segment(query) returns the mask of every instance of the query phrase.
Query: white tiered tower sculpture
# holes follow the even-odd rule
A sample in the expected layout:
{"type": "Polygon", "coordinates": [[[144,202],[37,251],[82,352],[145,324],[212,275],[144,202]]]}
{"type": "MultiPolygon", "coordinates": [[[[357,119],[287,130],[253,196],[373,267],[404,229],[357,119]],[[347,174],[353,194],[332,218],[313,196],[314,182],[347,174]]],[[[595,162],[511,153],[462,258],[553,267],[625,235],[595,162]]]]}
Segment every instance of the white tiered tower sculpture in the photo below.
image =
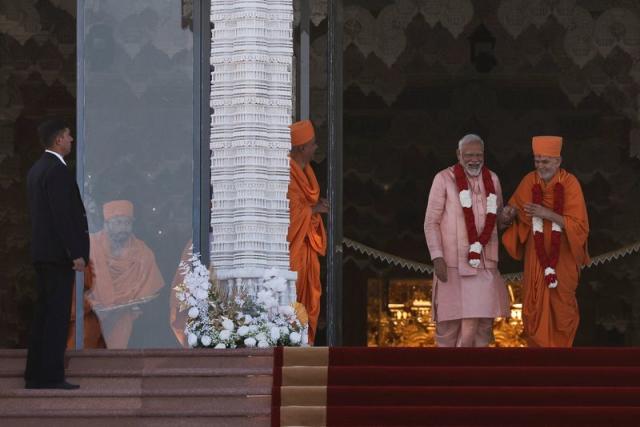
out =
{"type": "Polygon", "coordinates": [[[289,205],[288,200],[290,133],[288,126],[292,117],[292,103],[293,9],[292,0],[212,0],[211,5],[211,20],[213,24],[211,50],[212,77],[211,82],[211,161],[212,211],[211,263],[220,282],[230,290],[242,288],[252,293],[256,292],[266,269],[277,268],[287,280],[288,287],[280,303],[289,305],[296,299],[295,283],[296,273],[290,271],[288,242],[286,238],[289,224],[289,205]]]}

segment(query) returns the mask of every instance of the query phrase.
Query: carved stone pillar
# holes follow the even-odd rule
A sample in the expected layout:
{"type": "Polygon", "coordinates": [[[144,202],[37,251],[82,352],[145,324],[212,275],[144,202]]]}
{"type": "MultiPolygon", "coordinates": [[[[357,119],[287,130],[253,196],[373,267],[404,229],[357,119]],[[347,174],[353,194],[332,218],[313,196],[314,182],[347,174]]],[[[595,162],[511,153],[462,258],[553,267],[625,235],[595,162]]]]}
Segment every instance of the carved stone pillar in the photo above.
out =
{"type": "Polygon", "coordinates": [[[289,271],[289,250],[286,238],[289,224],[289,206],[288,199],[290,134],[288,126],[292,116],[292,99],[293,13],[292,0],[212,0],[211,7],[212,36],[211,51],[211,142],[212,226],[211,263],[219,280],[231,290],[240,286],[254,293],[266,269],[276,267],[289,280],[285,303],[295,302],[295,272],[289,271]]]}

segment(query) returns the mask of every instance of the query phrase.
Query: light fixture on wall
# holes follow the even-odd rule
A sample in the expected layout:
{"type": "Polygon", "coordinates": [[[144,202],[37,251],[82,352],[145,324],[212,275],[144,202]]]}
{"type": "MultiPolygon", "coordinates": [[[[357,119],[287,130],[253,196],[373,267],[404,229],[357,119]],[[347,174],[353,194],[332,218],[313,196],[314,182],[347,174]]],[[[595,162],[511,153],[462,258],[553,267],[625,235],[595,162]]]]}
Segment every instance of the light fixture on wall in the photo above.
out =
{"type": "Polygon", "coordinates": [[[483,24],[480,24],[468,38],[470,45],[471,61],[475,66],[476,70],[481,73],[488,73],[497,65],[497,61],[494,55],[494,51],[496,42],[496,38],[492,34],[483,24]]]}

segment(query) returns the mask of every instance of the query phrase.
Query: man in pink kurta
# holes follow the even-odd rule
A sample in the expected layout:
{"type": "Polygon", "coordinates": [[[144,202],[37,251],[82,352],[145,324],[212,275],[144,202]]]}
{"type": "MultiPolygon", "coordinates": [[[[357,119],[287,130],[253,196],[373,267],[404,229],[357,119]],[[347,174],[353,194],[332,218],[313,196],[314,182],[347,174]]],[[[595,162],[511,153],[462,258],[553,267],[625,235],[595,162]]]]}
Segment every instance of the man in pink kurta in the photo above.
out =
{"type": "MultiPolygon", "coordinates": [[[[508,316],[509,305],[506,287],[497,268],[498,260],[498,241],[497,226],[502,220],[501,212],[503,203],[500,183],[496,173],[490,172],[496,195],[498,217],[490,238],[482,249],[479,267],[471,266],[468,259],[470,246],[459,191],[452,166],[439,172],[435,177],[429,194],[424,226],[425,236],[434,267],[432,306],[434,319],[436,323],[436,344],[441,347],[486,347],[491,340],[494,317],[508,316]]],[[[482,169],[484,162],[484,143],[480,137],[470,134],[462,138],[458,145],[457,155],[468,183],[477,234],[482,232],[487,214],[487,193],[482,178],[482,169]]]]}

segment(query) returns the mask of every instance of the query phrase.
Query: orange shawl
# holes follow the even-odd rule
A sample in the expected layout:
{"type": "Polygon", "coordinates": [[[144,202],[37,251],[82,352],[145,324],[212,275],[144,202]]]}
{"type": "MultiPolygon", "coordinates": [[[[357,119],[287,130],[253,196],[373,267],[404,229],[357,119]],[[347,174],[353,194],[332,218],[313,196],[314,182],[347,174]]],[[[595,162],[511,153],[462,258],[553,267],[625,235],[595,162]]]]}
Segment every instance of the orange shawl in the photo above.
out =
{"type": "MultiPolygon", "coordinates": [[[[561,168],[550,182],[545,184],[535,171],[524,177],[508,204],[518,209],[518,215],[513,225],[506,230],[502,237],[502,241],[509,254],[516,259],[524,259],[523,296],[523,317],[526,337],[530,346],[553,347],[570,347],[573,343],[579,321],[579,314],[575,294],[580,273],[580,267],[590,263],[587,247],[587,241],[589,230],[587,211],[581,187],[576,177],[561,168]],[[559,283],[557,288],[549,290],[544,280],[544,273],[537,256],[532,232],[531,219],[523,211],[524,204],[532,202],[532,186],[538,182],[543,188],[543,206],[553,209],[553,188],[556,182],[560,182],[564,187],[564,207],[563,216],[565,224],[561,239],[559,260],[556,269],[559,283]]],[[[550,251],[551,222],[544,220],[545,246],[548,254],[550,251]]]]}
{"type": "MultiPolygon", "coordinates": [[[[103,230],[90,236],[90,258],[92,265],[92,273],[90,277],[92,284],[88,297],[93,306],[111,307],[130,302],[154,295],[164,286],[164,280],[157,266],[153,252],[148,248],[144,242],[132,236],[126,244],[120,255],[116,257],[111,252],[111,245],[107,233],[103,230]]],[[[133,328],[133,323],[140,313],[129,310],[117,310],[106,314],[107,318],[101,318],[103,336],[108,348],[126,348],[133,328]],[[105,319],[109,319],[110,327],[105,327],[105,319]]]]}
{"type": "Polygon", "coordinates": [[[91,235],[90,243],[91,247],[91,261],[93,265],[93,277],[94,283],[91,293],[90,298],[95,305],[108,307],[126,303],[153,295],[159,291],[164,285],[164,281],[156,263],[154,254],[144,242],[132,236],[127,243],[120,256],[116,257],[111,254],[110,242],[105,230],[91,235]]]}
{"type": "Polygon", "coordinates": [[[315,336],[320,309],[320,297],[322,293],[320,279],[320,268],[319,255],[325,256],[327,240],[322,218],[319,213],[312,213],[312,209],[318,202],[320,198],[320,188],[312,168],[309,164],[303,170],[295,161],[291,159],[291,177],[288,192],[288,196],[290,203],[290,224],[287,238],[290,243],[290,268],[298,274],[296,285],[297,301],[304,305],[309,315],[309,343],[313,343],[315,336]]]}

